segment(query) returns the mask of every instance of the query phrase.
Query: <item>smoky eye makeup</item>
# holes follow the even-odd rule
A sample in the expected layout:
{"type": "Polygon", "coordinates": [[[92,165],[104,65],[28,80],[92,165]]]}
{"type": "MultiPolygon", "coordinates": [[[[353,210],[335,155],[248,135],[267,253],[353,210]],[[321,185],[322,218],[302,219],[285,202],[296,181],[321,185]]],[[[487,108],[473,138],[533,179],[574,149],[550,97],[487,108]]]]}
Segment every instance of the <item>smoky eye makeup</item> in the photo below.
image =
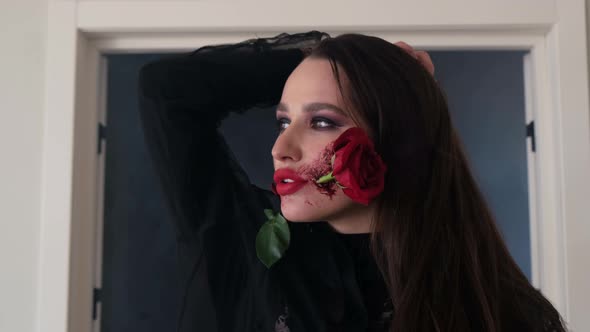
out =
{"type": "Polygon", "coordinates": [[[330,129],[334,128],[341,127],[339,124],[332,120],[328,118],[324,117],[314,117],[311,122],[311,124],[312,128],[321,129],[330,129]]]}
{"type": "Polygon", "coordinates": [[[280,133],[285,129],[284,125],[289,123],[288,119],[287,119],[283,117],[278,117],[275,122],[275,129],[280,133]]]}
{"type": "MultiPolygon", "coordinates": [[[[327,130],[336,129],[343,126],[337,122],[327,117],[321,116],[313,116],[309,121],[309,127],[316,130],[327,130]]],[[[283,117],[278,117],[275,122],[275,126],[278,132],[280,133],[285,130],[290,122],[289,118],[283,117]]]]}

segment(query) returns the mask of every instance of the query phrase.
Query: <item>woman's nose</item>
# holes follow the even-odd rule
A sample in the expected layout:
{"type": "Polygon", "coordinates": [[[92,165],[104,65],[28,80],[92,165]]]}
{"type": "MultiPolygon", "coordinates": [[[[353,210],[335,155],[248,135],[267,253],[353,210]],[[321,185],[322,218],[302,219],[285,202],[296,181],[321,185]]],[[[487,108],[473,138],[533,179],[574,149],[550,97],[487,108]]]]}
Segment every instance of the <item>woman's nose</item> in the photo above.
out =
{"type": "Polygon", "coordinates": [[[272,149],[271,153],[274,160],[278,162],[298,162],[302,156],[301,139],[294,130],[288,130],[292,128],[287,128],[278,136],[272,149]]]}

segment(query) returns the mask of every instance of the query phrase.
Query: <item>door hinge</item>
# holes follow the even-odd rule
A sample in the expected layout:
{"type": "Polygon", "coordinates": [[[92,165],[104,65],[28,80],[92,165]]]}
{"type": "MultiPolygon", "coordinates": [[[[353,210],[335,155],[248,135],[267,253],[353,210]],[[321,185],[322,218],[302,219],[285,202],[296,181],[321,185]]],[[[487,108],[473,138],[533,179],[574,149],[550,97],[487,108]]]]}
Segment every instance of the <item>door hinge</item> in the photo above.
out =
{"type": "Polygon", "coordinates": [[[97,319],[97,311],[98,303],[102,301],[101,296],[101,289],[99,288],[93,288],[93,302],[92,315],[92,319],[95,320],[97,319]]]}
{"type": "Polygon", "coordinates": [[[531,147],[533,152],[537,151],[536,150],[535,128],[535,124],[534,121],[532,121],[526,125],[526,137],[531,137],[531,147]]]}
{"type": "Polygon", "coordinates": [[[103,143],[106,139],[106,126],[103,124],[99,122],[98,124],[98,128],[97,133],[98,131],[97,139],[98,137],[97,144],[97,153],[100,154],[102,153],[102,149],[103,143]]]}

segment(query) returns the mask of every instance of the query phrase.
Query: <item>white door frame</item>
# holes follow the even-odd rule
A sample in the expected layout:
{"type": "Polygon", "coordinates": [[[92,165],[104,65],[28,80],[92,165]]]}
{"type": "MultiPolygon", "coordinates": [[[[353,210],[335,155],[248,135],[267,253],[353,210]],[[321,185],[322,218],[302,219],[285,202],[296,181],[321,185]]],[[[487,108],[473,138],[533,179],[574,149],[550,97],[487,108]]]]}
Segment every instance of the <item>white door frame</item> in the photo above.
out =
{"type": "Polygon", "coordinates": [[[39,262],[37,332],[91,332],[92,287],[99,279],[94,266],[100,255],[96,241],[97,222],[101,217],[101,161],[96,153],[97,122],[104,113],[103,64],[101,57],[106,52],[166,52],[191,50],[204,44],[240,41],[257,36],[271,36],[281,32],[320,30],[334,34],[351,31],[376,35],[393,42],[403,40],[417,48],[433,50],[496,49],[529,50],[525,63],[527,116],[535,119],[537,151],[532,157],[534,167],[530,174],[531,242],[533,283],[552,301],[575,331],[590,330],[590,317],[584,310],[590,306],[590,269],[584,256],[590,251],[590,223],[586,207],[590,202],[590,130],[584,0],[532,0],[512,1],[434,0],[343,3],[332,0],[314,3],[308,0],[289,3],[264,1],[236,2],[167,1],[49,0],[42,190],[42,205],[39,262]]]}

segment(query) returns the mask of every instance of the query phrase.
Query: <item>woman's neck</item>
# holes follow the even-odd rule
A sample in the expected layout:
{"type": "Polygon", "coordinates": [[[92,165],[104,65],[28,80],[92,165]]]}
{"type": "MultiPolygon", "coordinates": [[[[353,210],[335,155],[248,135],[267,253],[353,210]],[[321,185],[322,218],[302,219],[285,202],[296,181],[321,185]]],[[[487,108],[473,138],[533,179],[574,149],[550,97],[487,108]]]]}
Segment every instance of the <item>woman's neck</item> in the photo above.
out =
{"type": "Polygon", "coordinates": [[[350,234],[371,233],[371,219],[374,209],[374,205],[365,206],[359,205],[345,211],[339,215],[327,220],[327,222],[335,232],[345,234],[350,234]]]}

